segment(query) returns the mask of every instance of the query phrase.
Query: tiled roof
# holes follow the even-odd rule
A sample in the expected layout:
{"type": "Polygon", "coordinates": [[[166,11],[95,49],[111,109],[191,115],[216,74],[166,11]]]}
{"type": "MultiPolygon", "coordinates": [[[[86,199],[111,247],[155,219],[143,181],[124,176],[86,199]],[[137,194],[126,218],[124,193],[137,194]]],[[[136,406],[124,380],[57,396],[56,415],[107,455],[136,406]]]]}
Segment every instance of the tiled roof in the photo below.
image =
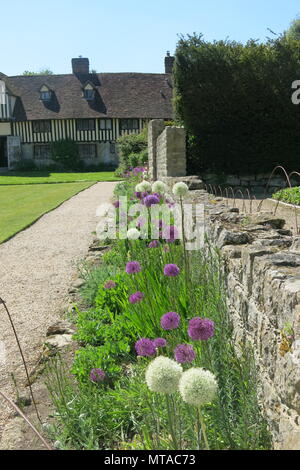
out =
{"type": "Polygon", "coordinates": [[[107,117],[132,118],[172,118],[173,114],[171,101],[172,97],[172,91],[171,78],[169,74],[125,73],[112,73],[77,75],[76,74],[3,77],[11,93],[18,97],[14,111],[14,118],[19,121],[26,120],[107,117]],[[94,100],[88,101],[83,98],[82,89],[87,82],[93,83],[96,91],[94,100]],[[39,90],[45,83],[53,91],[51,102],[41,102],[39,90]]]}

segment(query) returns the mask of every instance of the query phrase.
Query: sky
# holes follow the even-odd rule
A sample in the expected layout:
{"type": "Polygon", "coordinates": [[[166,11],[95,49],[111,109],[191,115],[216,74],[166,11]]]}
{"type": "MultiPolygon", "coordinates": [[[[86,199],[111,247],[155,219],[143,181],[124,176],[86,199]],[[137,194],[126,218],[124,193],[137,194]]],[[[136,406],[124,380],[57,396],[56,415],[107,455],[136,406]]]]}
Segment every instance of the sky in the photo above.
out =
{"type": "Polygon", "coordinates": [[[250,38],[263,40],[270,35],[268,28],[277,33],[281,33],[288,28],[290,23],[300,12],[300,0],[123,0],[49,0],[45,2],[38,0],[21,0],[7,1],[1,0],[0,5],[0,71],[9,76],[22,74],[25,70],[36,71],[47,68],[57,74],[64,73],[71,73],[71,58],[81,56],[90,58],[90,67],[99,72],[137,72],[160,73],[164,72],[164,57],[167,50],[174,54],[179,34],[203,33],[205,39],[209,41],[227,38],[245,43],[250,38]]]}

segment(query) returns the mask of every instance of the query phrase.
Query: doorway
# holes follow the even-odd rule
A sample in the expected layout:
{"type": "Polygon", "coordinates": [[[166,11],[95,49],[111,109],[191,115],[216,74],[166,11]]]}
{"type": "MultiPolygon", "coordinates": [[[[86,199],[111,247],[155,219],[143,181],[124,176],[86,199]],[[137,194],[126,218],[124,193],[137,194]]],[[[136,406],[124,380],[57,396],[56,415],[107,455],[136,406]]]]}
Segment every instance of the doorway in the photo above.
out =
{"type": "Polygon", "coordinates": [[[7,146],[7,137],[0,137],[0,168],[7,168],[8,166],[7,146]]]}

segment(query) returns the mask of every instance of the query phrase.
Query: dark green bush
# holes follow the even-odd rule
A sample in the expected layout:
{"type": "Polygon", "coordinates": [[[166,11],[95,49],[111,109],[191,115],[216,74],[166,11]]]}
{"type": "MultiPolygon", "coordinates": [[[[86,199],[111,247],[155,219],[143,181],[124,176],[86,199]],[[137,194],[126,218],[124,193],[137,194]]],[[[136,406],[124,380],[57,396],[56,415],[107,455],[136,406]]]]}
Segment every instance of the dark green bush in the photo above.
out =
{"type": "Polygon", "coordinates": [[[14,170],[17,171],[29,171],[36,170],[38,169],[36,164],[34,160],[29,159],[25,159],[20,161],[19,161],[14,164],[14,170]]]}
{"type": "Polygon", "coordinates": [[[185,126],[188,132],[188,172],[196,174],[205,171],[232,173],[258,173],[271,170],[274,166],[281,164],[292,170],[298,168],[299,163],[300,131],[299,108],[292,103],[292,83],[300,74],[300,42],[281,37],[275,40],[268,40],[264,45],[250,39],[245,45],[229,40],[206,43],[201,36],[180,37],[177,47],[174,70],[175,108],[177,117],[185,126]]]}
{"type": "Polygon", "coordinates": [[[84,169],[84,162],[80,161],[79,154],[78,146],[74,140],[68,139],[62,139],[53,143],[51,149],[52,159],[60,165],[61,165],[62,169],[79,170],[84,169]]]}

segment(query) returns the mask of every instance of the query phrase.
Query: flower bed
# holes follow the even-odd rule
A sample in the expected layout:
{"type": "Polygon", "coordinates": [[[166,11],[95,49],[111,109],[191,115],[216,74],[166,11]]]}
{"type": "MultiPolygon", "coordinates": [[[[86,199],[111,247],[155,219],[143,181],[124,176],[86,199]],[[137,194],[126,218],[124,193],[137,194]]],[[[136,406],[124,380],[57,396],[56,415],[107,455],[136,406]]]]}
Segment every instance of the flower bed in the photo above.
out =
{"type": "MultiPolygon", "coordinates": [[[[142,236],[143,220],[132,218],[127,238],[112,241],[110,251],[103,255],[102,265],[89,273],[82,295],[90,304],[90,309],[78,312],[76,338],[81,346],[75,355],[71,379],[62,362],[53,363],[49,371],[48,386],[57,410],[58,420],[53,433],[60,449],[177,449],[271,449],[270,437],[258,403],[254,361],[249,346],[240,344],[237,354],[232,335],[232,328],[225,301],[223,277],[219,268],[219,253],[208,245],[200,250],[189,253],[179,236],[180,227],[175,227],[172,213],[173,201],[166,195],[163,183],[155,183],[154,188],[146,181],[141,181],[140,173],[134,172],[116,188],[116,196],[128,196],[129,205],[141,200],[148,210],[153,205],[168,203],[171,223],[167,226],[163,218],[154,222],[159,231],[159,239],[153,240],[142,236]]],[[[179,183],[173,190],[181,202],[188,190],[183,183],[179,183]]],[[[116,202],[119,223],[122,217],[121,203],[116,202]]]]}

